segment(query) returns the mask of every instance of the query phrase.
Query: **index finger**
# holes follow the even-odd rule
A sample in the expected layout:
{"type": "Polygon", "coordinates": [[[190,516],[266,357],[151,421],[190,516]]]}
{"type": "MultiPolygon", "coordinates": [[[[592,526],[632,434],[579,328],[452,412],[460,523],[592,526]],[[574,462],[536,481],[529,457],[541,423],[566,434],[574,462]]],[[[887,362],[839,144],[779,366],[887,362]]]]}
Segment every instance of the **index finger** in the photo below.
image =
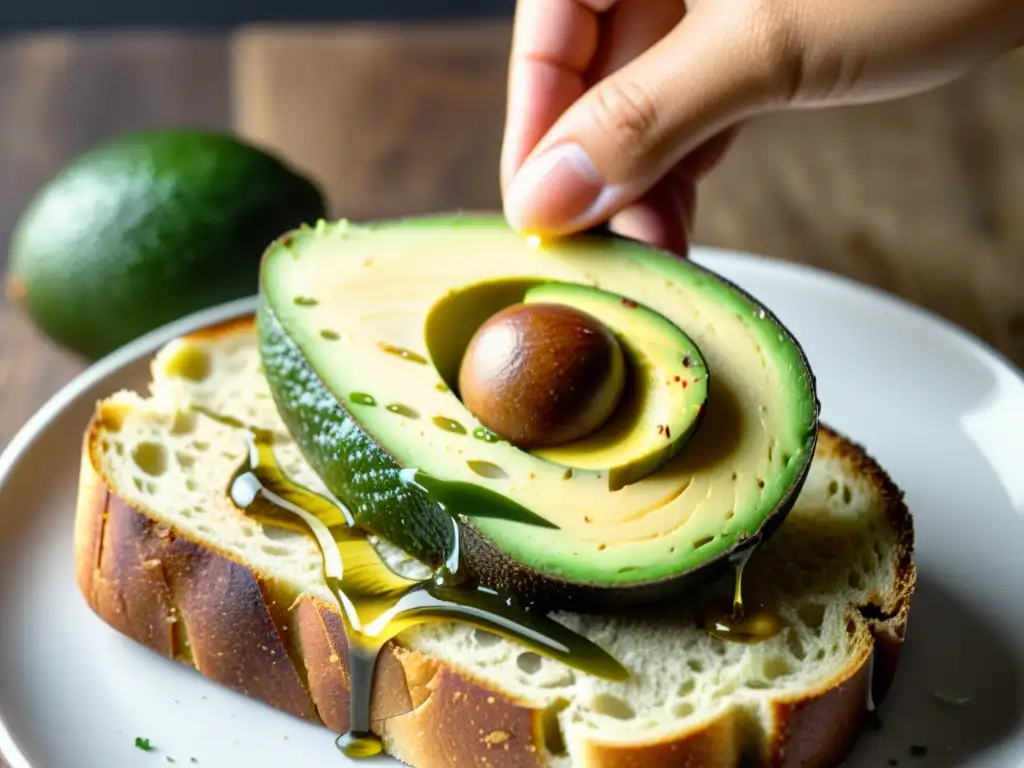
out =
{"type": "Polygon", "coordinates": [[[564,111],[586,91],[584,75],[598,47],[599,32],[598,13],[613,5],[616,0],[520,0],[516,8],[508,81],[506,121],[501,160],[501,185],[504,190],[525,159],[564,111]]]}

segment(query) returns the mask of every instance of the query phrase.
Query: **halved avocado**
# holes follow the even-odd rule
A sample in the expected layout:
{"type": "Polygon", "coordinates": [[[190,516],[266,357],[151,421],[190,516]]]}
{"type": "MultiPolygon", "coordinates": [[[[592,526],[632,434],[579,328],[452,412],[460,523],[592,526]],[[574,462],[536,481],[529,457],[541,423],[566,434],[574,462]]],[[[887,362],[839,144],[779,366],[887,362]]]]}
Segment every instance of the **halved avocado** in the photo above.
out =
{"type": "Polygon", "coordinates": [[[548,606],[587,610],[660,598],[719,574],[731,555],[769,537],[788,512],[807,475],[817,436],[818,405],[814,379],[800,345],[769,311],[741,290],[695,263],[617,236],[583,235],[533,246],[510,230],[499,216],[460,215],[358,225],[343,222],[292,232],[269,248],[262,268],[258,325],[263,366],[281,416],[311,464],[360,524],[432,565],[442,562],[451,543],[452,518],[460,528],[463,566],[482,583],[548,606]],[[453,389],[463,351],[480,323],[513,303],[561,301],[589,312],[612,328],[644,371],[643,386],[632,387],[601,432],[573,444],[529,452],[496,438],[467,410],[453,389]],[[666,436],[666,422],[680,427],[666,436]]]}
{"type": "Polygon", "coordinates": [[[587,437],[566,445],[533,450],[534,455],[565,466],[605,472],[610,490],[618,490],[650,474],[682,450],[699,425],[705,409],[709,383],[709,373],[699,348],[681,329],[659,314],[631,299],[588,286],[568,283],[544,283],[526,290],[522,303],[561,303],[586,312],[598,318],[616,335],[628,361],[628,389],[625,400],[601,428],[587,437]]]}

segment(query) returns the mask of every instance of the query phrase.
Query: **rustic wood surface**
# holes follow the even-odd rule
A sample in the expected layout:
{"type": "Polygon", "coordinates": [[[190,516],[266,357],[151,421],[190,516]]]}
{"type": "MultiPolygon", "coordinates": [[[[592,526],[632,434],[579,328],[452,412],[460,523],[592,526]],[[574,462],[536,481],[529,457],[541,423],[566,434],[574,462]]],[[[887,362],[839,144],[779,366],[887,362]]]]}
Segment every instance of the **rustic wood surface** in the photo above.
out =
{"type": "MultiPolygon", "coordinates": [[[[227,42],[223,38],[202,39],[167,36],[135,36],[124,38],[86,38],[50,37],[0,41],[0,239],[0,275],[6,265],[9,236],[19,214],[38,187],[50,178],[69,158],[112,133],[175,123],[222,128],[230,125],[227,42]]],[[[87,362],[49,342],[0,293],[0,447],[5,446],[37,408],[86,366],[87,362]]]]}
{"type": "MultiPolygon", "coordinates": [[[[171,123],[229,128],[278,150],[325,185],[334,215],[363,218],[499,205],[497,174],[509,29],[502,23],[442,28],[386,28],[248,29],[230,36],[61,36],[0,41],[0,274],[10,233],[19,212],[40,184],[77,152],[116,132],[171,123]]],[[[1016,53],[941,91],[893,104],[769,118],[746,127],[732,153],[701,189],[696,237],[699,242],[751,250],[828,269],[899,294],[964,326],[1024,366],[1024,125],[1024,55],[1016,53]]],[[[86,362],[46,341],[18,311],[0,300],[0,447],[47,398],[86,366],[86,362]]]]}

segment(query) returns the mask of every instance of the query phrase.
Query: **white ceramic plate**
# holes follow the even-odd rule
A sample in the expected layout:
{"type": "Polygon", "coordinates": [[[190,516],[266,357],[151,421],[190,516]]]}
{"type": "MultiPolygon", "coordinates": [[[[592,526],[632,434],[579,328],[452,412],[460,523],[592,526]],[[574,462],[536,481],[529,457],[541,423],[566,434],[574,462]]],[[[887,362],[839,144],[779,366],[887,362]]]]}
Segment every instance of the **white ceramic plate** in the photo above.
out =
{"type": "MultiPolygon", "coordinates": [[[[919,582],[904,653],[893,693],[881,709],[883,729],[866,734],[847,766],[877,768],[897,757],[901,766],[1024,766],[1024,566],[1019,564],[1024,541],[1024,379],[995,354],[952,326],[890,297],[813,270],[744,255],[700,249],[694,258],[733,279],[770,305],[803,343],[818,377],[824,420],[867,445],[903,489],[916,521],[919,582]],[[911,745],[927,746],[927,756],[910,756],[911,745]],[[969,698],[958,706],[935,696],[969,698]]],[[[72,575],[72,527],[81,435],[95,400],[121,387],[143,386],[150,353],[173,336],[254,308],[246,300],[202,313],[143,338],[94,366],[55,397],[26,426],[0,458],[0,751],[14,768],[130,768],[168,763],[263,768],[346,765],[328,733],[220,688],[122,638],[93,617],[78,594],[72,575]],[[157,751],[149,754],[133,746],[136,735],[150,739],[157,751]]]]}

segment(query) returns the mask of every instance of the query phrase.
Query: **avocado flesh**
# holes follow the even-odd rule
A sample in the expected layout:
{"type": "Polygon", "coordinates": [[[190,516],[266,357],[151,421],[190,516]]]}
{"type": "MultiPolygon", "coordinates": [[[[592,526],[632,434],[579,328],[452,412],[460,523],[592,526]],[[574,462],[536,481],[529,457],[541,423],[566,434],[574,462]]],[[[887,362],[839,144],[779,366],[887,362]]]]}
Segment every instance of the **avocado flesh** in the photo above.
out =
{"type": "Polygon", "coordinates": [[[535,450],[534,455],[568,467],[605,472],[610,490],[619,490],[653,472],[682,450],[700,422],[706,403],[708,388],[708,371],[699,349],[683,331],[655,312],[626,298],[579,284],[543,283],[525,291],[524,303],[561,303],[583,311],[599,319],[616,335],[629,361],[629,389],[619,407],[606,424],[591,435],[567,445],[535,450]]]}
{"type": "MultiPolygon", "coordinates": [[[[598,589],[647,589],[655,582],[671,583],[722,560],[743,543],[770,532],[788,510],[807,472],[816,439],[818,406],[813,379],[799,345],[768,311],[734,286],[690,262],[631,241],[586,235],[531,247],[496,216],[454,216],[357,225],[341,223],[293,232],[267,251],[261,277],[261,337],[264,366],[280,411],[315,468],[364,462],[371,453],[378,464],[362,475],[358,489],[324,480],[367,528],[395,528],[393,542],[404,547],[402,526],[386,522],[421,514],[439,531],[438,508],[423,496],[409,506],[399,497],[417,490],[402,486],[399,469],[404,467],[501,495],[550,522],[555,528],[478,514],[473,504],[447,506],[479,537],[514,564],[517,576],[598,589]],[[500,441],[477,439],[485,432],[445,383],[435,359],[457,360],[477,324],[538,283],[576,283],[624,296],[663,316],[692,339],[711,372],[704,416],[683,450],[649,475],[612,493],[605,472],[584,468],[573,470],[500,441]],[[426,318],[447,299],[475,286],[485,287],[462,316],[446,320],[451,348],[430,353],[426,318]],[[295,409],[325,396],[336,430],[312,428],[295,409]],[[275,327],[288,344],[266,343],[275,327]],[[477,471],[482,465],[500,470],[485,477],[477,471]]],[[[421,538],[418,548],[428,550],[440,543],[421,538]]]]}

